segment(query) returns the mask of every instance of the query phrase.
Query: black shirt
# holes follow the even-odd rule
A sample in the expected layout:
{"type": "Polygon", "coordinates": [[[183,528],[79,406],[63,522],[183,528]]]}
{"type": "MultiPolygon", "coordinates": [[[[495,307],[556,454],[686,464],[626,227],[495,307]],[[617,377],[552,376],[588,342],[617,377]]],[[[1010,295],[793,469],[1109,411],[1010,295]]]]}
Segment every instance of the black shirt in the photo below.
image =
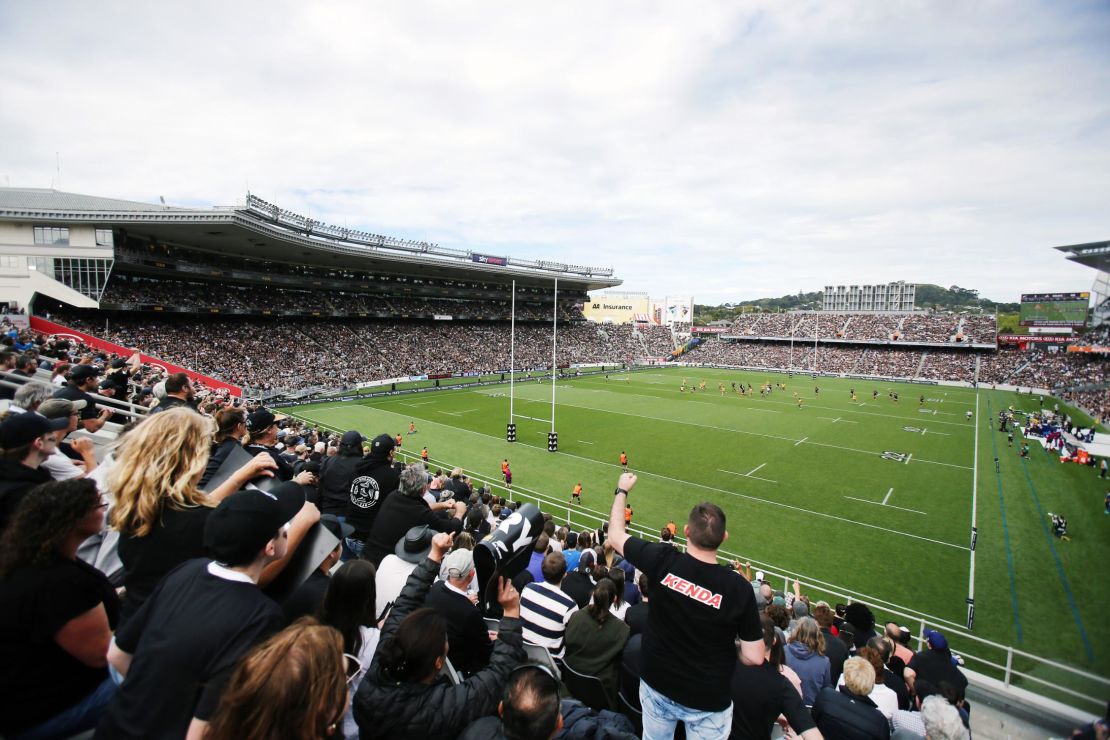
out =
{"type": "Polygon", "coordinates": [[[96,401],[91,395],[70,384],[63,385],[54,393],[53,397],[75,401],[86,400],[86,406],[79,412],[81,421],[97,419],[99,415],[99,411],[96,406],[96,401]]]}
{"type": "Polygon", "coordinates": [[[282,481],[291,481],[294,475],[292,466],[285,460],[276,448],[262,445],[253,444],[251,445],[246,445],[244,449],[253,457],[260,452],[267,452],[275,462],[277,467],[272,470],[276,479],[282,481]]]}
{"type": "Polygon", "coordinates": [[[19,504],[28,491],[39,484],[53,481],[51,475],[42,467],[31,468],[16,461],[0,458],[0,533],[5,528],[17,509],[19,504]]]}
{"type": "Polygon", "coordinates": [[[294,590],[282,604],[282,609],[287,623],[291,623],[302,616],[311,616],[318,617],[330,580],[329,576],[317,569],[313,571],[303,583],[294,590]]]}
{"type": "Polygon", "coordinates": [[[941,650],[926,649],[915,654],[908,666],[916,675],[915,680],[925,680],[939,689],[942,683],[947,683],[955,690],[957,699],[962,700],[968,683],[966,678],[958,668],[952,664],[950,655],[947,651],[941,650]]]}
{"type": "Polygon", "coordinates": [[[0,732],[9,736],[42,723],[83,699],[108,677],[107,669],[90,667],[68,653],[55,640],[55,635],[65,624],[99,605],[104,605],[110,627],[114,629],[118,620],[119,602],[114,590],[104,575],[81,560],[68,560],[60,557],[47,566],[23,568],[13,573],[0,585],[0,684],[3,688],[5,709],[0,714],[0,732]]]}
{"type": "Polygon", "coordinates": [[[488,665],[494,647],[488,635],[488,628],[478,608],[467,597],[449,589],[443,581],[434,584],[430,589],[425,600],[424,606],[435,609],[447,619],[447,630],[449,650],[448,657],[456,670],[469,674],[479,671],[488,665]]]}
{"type": "MultiPolygon", "coordinates": [[[[365,540],[371,532],[378,514],[382,509],[385,502],[399,487],[399,472],[388,459],[380,456],[364,457],[365,465],[360,464],[358,475],[351,480],[349,491],[350,506],[348,510],[347,523],[355,528],[354,538],[365,540]]],[[[389,551],[394,547],[391,543],[389,551]]]]}
{"type": "Polygon", "coordinates": [[[411,497],[398,492],[387,497],[376,517],[371,531],[366,540],[366,546],[362,557],[372,562],[377,566],[386,555],[393,552],[398,541],[403,538],[408,530],[416,526],[425,525],[436,531],[459,531],[461,524],[457,518],[446,519],[436,515],[422,497],[411,497]]]}
{"type": "Polygon", "coordinates": [[[650,629],[644,633],[644,679],[651,687],[679,704],[692,709],[715,712],[727,709],[731,702],[729,684],[736,660],[735,637],[751,642],[762,640],[762,631],[751,585],[740,575],[720,565],[702,562],[664,543],[652,544],[635,537],[629,537],[624,546],[625,556],[649,578],[651,596],[649,616],[650,629]]]}
{"type": "Polygon", "coordinates": [[[584,609],[589,603],[592,592],[596,584],[589,575],[580,571],[575,571],[566,575],[561,585],[562,590],[574,599],[580,609],[584,609]]]}
{"type": "Polygon", "coordinates": [[[737,661],[731,681],[731,691],[733,702],[732,729],[729,737],[738,740],[769,740],[777,717],[783,714],[797,735],[815,727],[812,717],[802,702],[802,697],[786,677],[782,675],[776,667],[767,662],[759,666],[748,666],[737,661]]]}
{"type": "Polygon", "coordinates": [[[225,685],[238,659],[257,643],[282,627],[282,613],[278,606],[252,583],[232,580],[209,573],[210,560],[196,558],[175,569],[158,586],[134,617],[115,633],[116,645],[133,656],[130,670],[98,727],[97,738],[180,738],[184,736],[193,717],[209,720],[218,704],[225,685]]]}
{"type": "Polygon", "coordinates": [[[212,508],[202,506],[179,509],[164,504],[159,521],[145,537],[135,537],[121,533],[118,546],[118,553],[123,566],[123,582],[126,589],[121,617],[124,623],[131,618],[166,574],[185,561],[203,556],[206,552],[203,543],[204,527],[212,508]]]}

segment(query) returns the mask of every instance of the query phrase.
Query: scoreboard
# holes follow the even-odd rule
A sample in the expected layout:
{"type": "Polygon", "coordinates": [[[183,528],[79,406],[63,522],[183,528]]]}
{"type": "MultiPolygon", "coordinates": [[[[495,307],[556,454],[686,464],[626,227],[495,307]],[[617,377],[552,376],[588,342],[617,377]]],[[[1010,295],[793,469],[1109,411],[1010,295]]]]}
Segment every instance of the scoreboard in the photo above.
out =
{"type": "Polygon", "coordinates": [[[1086,327],[1090,296],[1089,292],[1072,293],[1026,294],[1021,295],[1019,321],[1021,326],[1040,327],[1062,327],[1081,328],[1086,327]]]}

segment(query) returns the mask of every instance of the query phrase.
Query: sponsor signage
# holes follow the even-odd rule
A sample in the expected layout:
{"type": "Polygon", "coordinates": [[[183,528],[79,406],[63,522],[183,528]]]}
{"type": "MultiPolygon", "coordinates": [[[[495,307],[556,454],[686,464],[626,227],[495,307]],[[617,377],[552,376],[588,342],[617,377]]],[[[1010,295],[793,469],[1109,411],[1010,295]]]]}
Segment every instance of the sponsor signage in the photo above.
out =
{"type": "Polygon", "coordinates": [[[1059,344],[1065,344],[1074,340],[1074,338],[1069,336],[1033,335],[1001,334],[998,337],[998,341],[1004,343],[1036,343],[1059,344]]]}
{"type": "Polygon", "coordinates": [[[500,266],[507,266],[507,258],[473,253],[471,255],[471,261],[479,263],[500,266]]]}
{"type": "Polygon", "coordinates": [[[723,334],[729,332],[732,327],[719,327],[695,326],[691,328],[693,334],[723,334]]]}

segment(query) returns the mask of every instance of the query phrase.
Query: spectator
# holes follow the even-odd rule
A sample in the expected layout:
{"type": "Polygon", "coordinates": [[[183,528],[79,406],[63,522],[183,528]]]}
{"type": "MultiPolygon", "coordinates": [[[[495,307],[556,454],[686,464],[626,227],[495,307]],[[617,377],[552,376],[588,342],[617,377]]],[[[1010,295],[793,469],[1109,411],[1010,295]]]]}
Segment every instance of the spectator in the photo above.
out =
{"type": "Polygon", "coordinates": [[[957,709],[947,702],[943,697],[934,695],[925,699],[921,706],[921,717],[925,731],[925,737],[929,740],[967,740],[969,734],[957,709]]]}
{"type": "Polygon", "coordinates": [[[599,566],[592,566],[591,561],[581,558],[579,564],[579,568],[575,571],[568,574],[561,585],[563,591],[574,600],[579,609],[584,609],[590,602],[592,593],[599,579],[604,577],[604,570],[599,566]]]}
{"type": "Polygon", "coordinates": [[[801,677],[804,703],[811,707],[821,689],[833,685],[831,681],[830,661],[825,655],[825,639],[816,621],[809,616],[800,620],[786,647],[786,664],[801,677]]]}
{"type": "Polygon", "coordinates": [[[849,647],[833,631],[836,615],[827,602],[819,601],[814,605],[813,616],[820,628],[825,642],[825,654],[830,662],[830,685],[836,685],[841,675],[844,662],[849,656],[849,647]]]}
{"type": "MultiPolygon", "coordinates": [[[[363,478],[373,465],[363,454],[364,439],[358,431],[350,430],[342,435],[336,456],[327,458],[322,462],[320,470],[320,489],[323,511],[334,515],[346,521],[352,507],[352,487],[357,478],[361,486],[364,482],[363,478]]],[[[365,535],[358,540],[365,540],[365,535]]]]}
{"type": "Polygon", "coordinates": [[[492,714],[511,669],[524,659],[519,614],[519,596],[510,583],[501,580],[498,591],[498,601],[504,613],[489,666],[458,685],[435,681],[446,660],[447,636],[444,618],[433,609],[420,608],[445,554],[451,546],[451,535],[439,532],[434,538],[428,556],[411,575],[383,627],[379,648],[354,698],[354,713],[361,735],[428,740],[455,737],[469,724],[479,717],[492,714]]]}
{"type": "Polygon", "coordinates": [[[0,424],[0,531],[6,528],[24,495],[34,486],[53,480],[49,473],[41,466],[57,449],[56,433],[68,426],[68,419],[48,419],[35,413],[24,413],[11,416],[0,424]]]}
{"type": "MultiPolygon", "coordinates": [[[[256,587],[266,567],[286,556],[290,523],[306,504],[302,488],[288,482],[274,487],[269,493],[253,490],[239,492],[226,497],[205,521],[204,542],[214,560],[201,558],[189,561],[162,580],[134,617],[117,631],[107,659],[124,678],[115,699],[98,728],[98,737],[113,738],[202,735],[220,700],[225,685],[239,657],[282,625],[281,610],[256,587]]],[[[176,409],[154,417],[195,416],[191,411],[176,409]]]]}
{"type": "Polygon", "coordinates": [[[877,635],[875,628],[876,621],[873,614],[868,606],[861,602],[853,602],[848,604],[845,614],[845,621],[854,627],[854,647],[858,649],[866,645],[871,638],[877,635]]]}
{"type": "Polygon", "coordinates": [[[172,409],[146,419],[124,437],[118,451],[118,457],[107,479],[107,486],[117,500],[110,515],[110,524],[120,531],[119,555],[123,564],[125,592],[121,621],[125,622],[133,616],[164,575],[186,560],[204,556],[203,534],[206,522],[215,505],[256,476],[273,467],[268,456],[259,455],[207,496],[194,486],[206,466],[208,450],[208,420],[186,409],[172,409]]]}
{"type": "Polygon", "coordinates": [[[97,467],[97,463],[91,439],[86,436],[66,443],[65,438],[76,430],[79,423],[80,403],[63,399],[51,398],[42,402],[37,412],[48,419],[65,419],[68,423],[67,427],[56,432],[58,443],[57,449],[42,465],[50,474],[53,479],[60,480],[85,476],[97,467]]]}
{"type": "Polygon", "coordinates": [[[736,739],[769,740],[777,718],[782,715],[794,735],[799,735],[805,740],[819,740],[820,736],[799,692],[780,671],[771,658],[776,639],[776,630],[769,618],[765,616],[761,618],[765,657],[763,663],[757,666],[747,665],[738,660],[735,665],[730,687],[734,707],[730,737],[736,739]]]}
{"type": "Polygon", "coordinates": [[[201,488],[205,487],[235,448],[242,447],[242,442],[247,433],[246,411],[242,408],[235,407],[222,409],[216,413],[215,418],[217,428],[211,448],[210,454],[203,474],[198,484],[201,488]]]}
{"type": "Polygon", "coordinates": [[[320,526],[337,538],[338,542],[334,548],[308,576],[286,599],[282,604],[285,620],[288,625],[304,616],[319,616],[329,586],[331,569],[339,562],[344,537],[350,533],[351,527],[343,524],[333,515],[322,514],[319,520],[320,526]]]}
{"type": "MultiPolygon", "coordinates": [[[[292,467],[282,456],[276,446],[278,429],[275,415],[266,408],[258,408],[247,417],[248,436],[244,446],[247,452],[253,455],[264,453],[270,456],[274,460],[273,476],[282,481],[292,480],[294,476],[292,467]]],[[[297,482],[308,482],[308,477],[297,482]]]]}
{"type": "Polygon", "coordinates": [[[195,392],[193,385],[188,375],[182,371],[168,375],[164,383],[165,395],[153,409],[152,413],[160,412],[174,408],[183,407],[193,411],[197,411],[195,392]]]}
{"type": "MultiPolygon", "coordinates": [[[[865,646],[858,651],[859,655],[870,663],[876,675],[874,685],[868,696],[888,721],[890,722],[895,712],[899,710],[897,694],[882,682],[879,677],[883,675],[885,668],[882,662],[881,654],[875,649],[865,646]]],[[[844,685],[844,678],[842,674],[841,681],[838,687],[844,685]]]]}
{"type": "Polygon", "coordinates": [[[554,552],[545,556],[542,564],[543,580],[526,585],[521,593],[520,606],[524,638],[527,642],[545,647],[556,658],[562,658],[565,653],[565,635],[567,623],[578,609],[576,601],[560,588],[566,572],[566,560],[562,552],[554,552]]]}
{"type": "Polygon", "coordinates": [[[379,618],[384,618],[386,612],[400,594],[411,573],[428,556],[435,531],[425,525],[411,528],[396,544],[393,552],[385,557],[377,568],[375,581],[376,585],[376,612],[379,618]]]}
{"type": "Polygon", "coordinates": [[[476,574],[472,552],[465,549],[456,549],[444,558],[439,572],[440,580],[431,587],[425,600],[425,606],[437,610],[446,619],[448,642],[448,657],[456,670],[465,675],[474,674],[488,665],[493,649],[486,624],[475,602],[476,596],[472,598],[468,590],[476,574]]]}
{"type": "Polygon", "coordinates": [[[7,410],[6,415],[33,411],[37,411],[42,403],[53,396],[56,389],[43,383],[37,382],[30,382],[22,384],[15,392],[13,399],[7,410]]]}
{"type": "Polygon", "coordinates": [[[253,649],[239,664],[232,675],[205,737],[209,740],[242,740],[246,738],[322,738],[336,734],[339,728],[337,720],[347,703],[347,686],[344,655],[340,635],[336,630],[306,618],[297,622],[253,649]]]}
{"type": "Polygon", "coordinates": [[[719,565],[716,552],[727,536],[724,512],[711,502],[694,506],[684,528],[688,551],[682,554],[666,543],[651,544],[626,534],[623,513],[629,490],[637,483],[635,474],[621,474],[610,513],[608,537],[614,548],[647,575],[652,598],[648,630],[644,633],[643,650],[644,670],[640,688],[645,738],[653,740],[672,736],[677,721],[684,721],[688,739],[725,737],[731,724],[732,705],[729,691],[736,637],[741,639],[741,660],[748,665],[760,665],[764,658],[764,645],[752,587],[743,577],[719,565]]]}
{"type": "Polygon", "coordinates": [[[548,740],[557,736],[570,738],[604,738],[608,740],[632,740],[636,737],[628,720],[622,715],[607,711],[595,712],[574,699],[559,700],[559,682],[545,667],[537,665],[524,665],[513,670],[506,685],[502,699],[498,706],[498,717],[483,717],[472,724],[460,735],[459,740],[548,740]]]}
{"type": "Polygon", "coordinates": [[[812,714],[818,728],[825,737],[847,740],[889,740],[890,730],[887,720],[868,696],[874,687],[876,674],[870,663],[862,657],[852,657],[845,662],[843,673],[845,685],[838,689],[827,687],[822,689],[813,707],[812,714]]]}
{"type": "Polygon", "coordinates": [[[568,667],[580,673],[597,677],[601,682],[608,699],[610,709],[616,707],[621,654],[629,635],[629,626],[612,614],[611,609],[616,597],[616,587],[610,579],[601,579],[594,590],[591,605],[574,613],[567,623],[565,639],[565,654],[564,661],[568,667]]]}
{"type": "Polygon", "coordinates": [[[623,621],[629,608],[629,604],[625,599],[625,582],[626,574],[624,569],[618,566],[614,566],[608,570],[607,578],[613,582],[615,587],[615,597],[614,602],[610,609],[614,616],[623,621]]]}
{"type": "MultiPolygon", "coordinates": [[[[356,529],[350,545],[354,551],[360,550],[360,544],[365,542],[372,532],[375,521],[384,504],[400,487],[400,471],[394,464],[395,441],[389,434],[380,434],[371,441],[369,454],[366,455],[366,470],[351,485],[347,522],[356,529]]],[[[403,528],[391,542],[384,542],[384,550],[367,559],[377,564],[405,532],[403,528]]]]}
{"type": "Polygon", "coordinates": [[[413,527],[427,524],[432,530],[458,532],[462,525],[461,518],[465,513],[465,503],[451,501],[439,502],[430,507],[423,495],[428,485],[428,473],[421,462],[409,466],[400,474],[397,495],[387,496],[375,518],[371,532],[367,539],[364,557],[377,565],[395,547],[396,543],[413,527]],[[441,511],[451,511],[453,516],[446,518],[436,515],[441,511]]]}
{"type": "Polygon", "coordinates": [[[946,695],[950,693],[958,708],[963,705],[967,684],[967,680],[956,664],[944,635],[937,630],[926,630],[924,634],[927,648],[915,654],[905,670],[904,677],[907,685],[912,692],[916,678],[922,678],[946,695]]]}
{"type": "Polygon", "coordinates": [[[549,537],[546,533],[542,533],[535,539],[527,569],[532,575],[534,582],[543,582],[542,565],[549,546],[549,537]]]}
{"type": "Polygon", "coordinates": [[[887,637],[883,636],[870,639],[867,646],[879,656],[880,666],[876,668],[876,684],[880,683],[893,692],[896,697],[896,704],[898,709],[907,709],[910,705],[910,697],[908,689],[903,678],[905,665],[900,659],[893,655],[893,642],[887,637]]]}
{"type": "Polygon", "coordinates": [[[85,538],[100,531],[105,507],[92,480],[76,479],[70,481],[46,483],[31,490],[22,500],[0,543],[0,636],[5,709],[0,715],[0,730],[6,737],[67,737],[93,728],[114,694],[115,685],[108,675],[105,658],[120,606],[114,589],[103,574],[75,557],[77,548],[85,538]]]}
{"type": "Polygon", "coordinates": [[[630,635],[634,636],[643,632],[648,622],[649,607],[648,606],[650,585],[646,576],[642,572],[638,579],[638,587],[640,594],[640,600],[637,604],[630,606],[625,615],[624,619],[630,628],[630,635]]]}
{"type": "Polygon", "coordinates": [[[359,732],[352,713],[352,700],[376,651],[380,635],[375,609],[376,595],[375,578],[376,574],[373,564],[363,560],[352,560],[340,567],[330,581],[320,615],[322,622],[337,629],[341,635],[344,652],[358,659],[357,670],[348,676],[349,693],[343,718],[342,733],[344,737],[357,737],[359,732]]]}
{"type": "Polygon", "coordinates": [[[78,365],[71,371],[69,382],[54,393],[54,398],[62,398],[74,401],[84,401],[85,405],[81,410],[81,426],[86,432],[93,433],[99,431],[108,420],[113,412],[108,408],[102,408],[98,413],[95,399],[90,393],[96,390],[98,383],[97,378],[100,372],[98,368],[92,365],[78,365]]]}

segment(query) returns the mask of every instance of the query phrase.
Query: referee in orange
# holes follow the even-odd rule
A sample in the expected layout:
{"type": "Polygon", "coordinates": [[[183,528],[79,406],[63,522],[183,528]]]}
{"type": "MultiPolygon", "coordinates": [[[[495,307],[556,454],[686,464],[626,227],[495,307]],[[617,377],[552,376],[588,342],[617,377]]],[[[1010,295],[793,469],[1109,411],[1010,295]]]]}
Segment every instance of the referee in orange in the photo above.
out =
{"type": "Polygon", "coordinates": [[[579,481],[574,487],[572,491],[572,495],[571,502],[577,502],[580,506],[581,504],[582,485],[579,481]]]}
{"type": "Polygon", "coordinates": [[[627,468],[628,464],[628,458],[626,453],[623,450],[620,454],[619,459],[620,463],[623,468],[627,468]]]}

